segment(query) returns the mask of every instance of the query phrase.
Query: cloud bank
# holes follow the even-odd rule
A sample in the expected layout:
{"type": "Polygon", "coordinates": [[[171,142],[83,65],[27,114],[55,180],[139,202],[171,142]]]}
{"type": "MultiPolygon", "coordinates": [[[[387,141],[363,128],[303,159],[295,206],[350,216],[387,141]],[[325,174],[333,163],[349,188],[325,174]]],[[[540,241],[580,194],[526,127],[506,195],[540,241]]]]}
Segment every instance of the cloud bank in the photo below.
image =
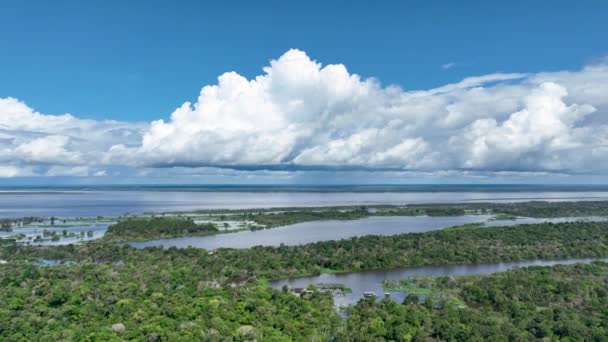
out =
{"type": "Polygon", "coordinates": [[[36,112],[20,101],[10,98],[0,99],[0,160],[5,165],[0,170],[0,177],[17,176],[21,170],[32,173],[44,166],[47,175],[106,175],[104,168],[122,166],[135,168],[212,167],[254,170],[259,169],[302,170],[348,169],[385,171],[456,172],[602,173],[608,170],[608,64],[589,65],[580,70],[530,74],[500,73],[467,78],[459,82],[427,90],[405,90],[396,86],[384,86],[372,78],[364,79],[340,64],[323,66],[299,50],[290,50],[264,68],[262,74],[250,80],[233,71],[219,76],[217,84],[203,87],[196,102],[186,102],[172,113],[168,119],[139,124],[110,121],[83,120],[71,115],[47,115],[36,112]]]}

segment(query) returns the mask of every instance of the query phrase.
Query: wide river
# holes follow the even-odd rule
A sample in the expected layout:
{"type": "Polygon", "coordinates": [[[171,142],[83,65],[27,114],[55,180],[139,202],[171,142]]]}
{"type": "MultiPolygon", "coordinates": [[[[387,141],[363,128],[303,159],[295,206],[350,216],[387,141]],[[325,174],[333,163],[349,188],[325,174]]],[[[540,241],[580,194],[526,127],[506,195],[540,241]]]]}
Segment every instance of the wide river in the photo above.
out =
{"type": "Polygon", "coordinates": [[[486,226],[505,226],[528,223],[577,221],[575,220],[607,220],[603,218],[598,217],[578,218],[553,218],[549,219],[523,218],[512,220],[488,221],[491,216],[485,215],[466,215],[462,216],[448,216],[444,217],[418,216],[372,217],[355,220],[336,220],[307,222],[269,229],[254,231],[244,231],[232,233],[203,236],[195,236],[135,242],[128,243],[137,248],[153,247],[157,246],[182,248],[189,247],[203,248],[210,250],[220,248],[248,248],[260,245],[266,246],[297,245],[330,240],[337,240],[366,235],[390,235],[426,232],[469,223],[484,222],[486,226]]]}
{"type": "Polygon", "coordinates": [[[339,192],[239,191],[164,191],[146,190],[142,191],[128,190],[81,190],[52,191],[22,190],[0,191],[0,217],[17,217],[32,216],[79,217],[118,216],[126,214],[139,214],[145,212],[154,212],[183,211],[199,209],[221,209],[330,206],[349,205],[400,204],[450,202],[497,202],[506,201],[510,202],[536,200],[555,201],[608,200],[608,191],[555,191],[534,189],[530,191],[477,191],[397,192],[339,192]]]}
{"type": "Polygon", "coordinates": [[[408,294],[400,291],[384,291],[382,283],[386,280],[399,280],[414,276],[448,276],[475,275],[502,272],[518,267],[539,266],[551,266],[559,264],[589,263],[596,260],[608,261],[605,257],[604,259],[578,259],[556,260],[537,260],[488,264],[475,264],[440,266],[432,266],[413,268],[406,268],[390,270],[374,270],[348,273],[328,274],[323,274],[316,276],[294,278],[271,282],[270,286],[278,289],[286,285],[291,288],[304,288],[312,284],[342,284],[351,289],[353,293],[342,295],[334,295],[334,301],[337,306],[353,305],[363,297],[364,292],[373,292],[381,299],[387,292],[393,300],[401,303],[408,294]]]}

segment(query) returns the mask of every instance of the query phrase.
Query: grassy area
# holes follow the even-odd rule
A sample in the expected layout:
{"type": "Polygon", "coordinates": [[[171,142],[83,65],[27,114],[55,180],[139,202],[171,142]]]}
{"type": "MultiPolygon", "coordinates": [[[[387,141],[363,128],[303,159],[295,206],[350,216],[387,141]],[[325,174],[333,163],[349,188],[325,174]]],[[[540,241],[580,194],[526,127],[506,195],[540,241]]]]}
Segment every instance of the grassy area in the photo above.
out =
{"type": "Polygon", "coordinates": [[[321,273],[328,274],[330,274],[341,273],[345,271],[336,270],[329,268],[322,268],[321,271],[321,273]]]}
{"type": "Polygon", "coordinates": [[[499,221],[500,220],[516,220],[518,217],[516,215],[506,214],[499,214],[492,217],[491,220],[499,221]]]}

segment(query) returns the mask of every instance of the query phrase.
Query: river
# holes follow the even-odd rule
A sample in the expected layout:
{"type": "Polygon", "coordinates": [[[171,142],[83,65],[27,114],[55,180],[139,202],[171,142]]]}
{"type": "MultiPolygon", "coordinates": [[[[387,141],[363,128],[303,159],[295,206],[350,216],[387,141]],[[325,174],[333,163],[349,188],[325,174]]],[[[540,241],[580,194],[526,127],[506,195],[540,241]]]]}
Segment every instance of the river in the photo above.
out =
{"type": "Polygon", "coordinates": [[[515,220],[502,220],[492,221],[488,215],[440,216],[401,216],[387,217],[383,216],[352,220],[344,220],[316,221],[300,223],[276,228],[254,231],[246,231],[205,236],[194,236],[133,242],[128,243],[137,248],[155,247],[159,246],[184,248],[193,247],[211,250],[219,248],[247,248],[258,246],[298,245],[330,240],[337,240],[368,235],[393,235],[407,233],[421,233],[469,223],[483,223],[487,226],[507,226],[526,223],[559,222],[582,220],[605,220],[605,218],[594,217],[580,218],[519,218],[515,220]]]}
{"type": "Polygon", "coordinates": [[[159,212],[182,211],[201,209],[225,209],[329,206],[364,205],[428,203],[488,202],[510,202],[535,200],[556,201],[608,200],[608,191],[558,191],[554,190],[506,191],[425,191],[359,192],[345,191],[341,192],[269,191],[208,191],[108,190],[76,190],[12,191],[1,190],[0,195],[0,218],[32,216],[51,217],[83,217],[110,216],[114,217],[127,214],[140,214],[146,212],[159,212]]]}
{"type": "MultiPolygon", "coordinates": [[[[486,274],[502,272],[518,267],[539,266],[552,266],[560,264],[589,263],[595,261],[608,261],[608,257],[600,259],[578,259],[556,260],[537,260],[499,263],[491,264],[475,264],[440,266],[431,266],[412,268],[406,268],[390,270],[375,270],[347,273],[323,274],[316,276],[294,278],[271,282],[269,286],[279,289],[286,285],[291,288],[304,288],[312,284],[342,284],[351,289],[353,293],[342,295],[334,295],[335,306],[344,306],[357,303],[363,296],[364,292],[373,292],[380,298],[384,297],[385,292],[382,285],[385,280],[399,280],[414,276],[453,276],[486,274]]],[[[400,304],[408,294],[400,291],[389,291],[388,293],[392,299],[400,304]]]]}

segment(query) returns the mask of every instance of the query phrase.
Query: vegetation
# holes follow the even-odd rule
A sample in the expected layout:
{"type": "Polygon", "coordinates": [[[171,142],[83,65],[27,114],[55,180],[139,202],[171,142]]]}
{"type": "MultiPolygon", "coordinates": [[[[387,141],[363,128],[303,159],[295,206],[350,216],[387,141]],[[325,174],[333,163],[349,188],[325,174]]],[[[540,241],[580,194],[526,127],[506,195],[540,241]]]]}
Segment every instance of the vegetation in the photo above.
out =
{"type": "Polygon", "coordinates": [[[370,214],[365,207],[358,207],[354,209],[344,210],[331,209],[323,210],[304,210],[263,213],[256,214],[250,213],[243,214],[238,218],[245,220],[250,220],[266,228],[270,228],[298,223],[300,222],[330,220],[351,220],[364,218],[370,216],[370,214]]]}
{"type": "MultiPolygon", "coordinates": [[[[301,298],[289,293],[267,288],[262,279],[316,273],[325,268],[342,271],[424,265],[503,261],[524,259],[608,256],[608,231],[606,223],[576,222],[572,223],[529,225],[488,229],[474,226],[427,233],[390,236],[373,236],[290,247],[260,247],[244,250],[220,249],[212,253],[198,249],[152,248],[143,250],[107,243],[44,247],[7,246],[0,249],[0,259],[8,262],[0,266],[0,339],[8,341],[52,339],[63,340],[83,340],[144,339],[153,341],[194,339],[323,340],[423,340],[427,339],[450,340],[495,339],[499,336],[522,340],[547,337],[565,337],[588,338],[605,334],[607,305],[605,289],[608,281],[608,266],[604,264],[562,267],[551,270],[536,268],[486,277],[444,278],[398,284],[406,289],[418,288],[417,294],[429,296],[429,301],[410,295],[404,304],[366,299],[350,309],[348,319],[342,323],[334,309],[330,294],[318,292],[301,298]],[[71,261],[65,265],[39,268],[39,259],[71,261]],[[246,282],[233,288],[231,281],[246,282]]],[[[172,232],[181,230],[169,225],[151,225],[150,222],[176,222],[178,228],[186,220],[172,219],[153,219],[148,221],[127,220],[123,230],[139,232],[146,227],[170,227],[172,232]]]]}
{"type": "Polygon", "coordinates": [[[147,341],[207,340],[266,340],[281,341],[300,340],[323,341],[334,335],[340,319],[335,311],[330,294],[316,292],[304,299],[289,293],[271,289],[261,283],[238,287],[217,287],[201,280],[194,268],[187,264],[171,269],[149,263],[145,268],[129,264],[118,265],[85,263],[41,268],[31,264],[10,263],[0,266],[0,341],[84,341],[142,340],[147,341]]]}
{"type": "Polygon", "coordinates": [[[499,214],[493,217],[492,220],[496,221],[515,220],[517,219],[517,216],[510,214],[506,214],[502,213],[504,214],[499,214]]]}
{"type": "Polygon", "coordinates": [[[467,212],[489,214],[503,214],[513,216],[533,217],[542,218],[565,217],[605,216],[608,216],[608,201],[584,201],[562,202],[532,201],[526,202],[500,203],[464,203],[442,204],[420,204],[408,205],[409,208],[419,208],[422,210],[429,208],[459,208],[467,212]]]}
{"type": "Polygon", "coordinates": [[[156,239],[183,236],[212,234],[218,232],[217,227],[213,224],[208,223],[204,224],[196,224],[193,220],[171,217],[157,217],[153,218],[130,218],[122,220],[108,227],[104,239],[112,241],[130,241],[156,239]]]}
{"type": "MultiPolygon", "coordinates": [[[[123,219],[111,226],[106,239],[113,241],[124,241],[158,239],[191,235],[204,235],[229,231],[230,224],[221,221],[239,221],[243,223],[240,229],[230,229],[231,232],[247,229],[253,230],[278,227],[303,222],[326,220],[352,220],[375,216],[458,216],[468,214],[481,214],[494,215],[493,220],[513,220],[520,216],[535,217],[571,217],[608,216],[608,201],[570,202],[534,202],[500,203],[463,203],[441,204],[413,204],[405,206],[382,205],[364,206],[345,206],[302,208],[278,208],[229,210],[219,209],[194,211],[189,213],[205,220],[214,221],[222,227],[221,232],[213,223],[195,224],[192,217],[182,217],[180,213],[159,217],[134,217],[123,219]]],[[[25,217],[21,218],[0,220],[0,230],[12,231],[14,227],[45,221],[41,218],[25,217]]],[[[112,222],[107,217],[90,218],[64,219],[61,222],[112,222]]],[[[52,227],[71,227],[65,224],[61,225],[54,224],[56,219],[51,217],[52,227]]]]}
{"type": "Polygon", "coordinates": [[[347,317],[343,321],[334,309],[332,298],[325,288],[301,297],[288,292],[268,288],[263,281],[236,286],[222,286],[200,277],[198,267],[185,262],[168,269],[165,263],[140,266],[134,263],[97,263],[85,262],[43,267],[21,260],[0,265],[0,341],[42,340],[128,340],[163,341],[180,340],[365,341],[395,341],[544,340],[601,340],[608,332],[608,292],[608,264],[599,262],[591,264],[519,269],[499,274],[480,276],[426,278],[403,283],[409,286],[426,286],[425,296],[410,295],[402,304],[387,299],[365,298],[347,310],[347,317]]]}
{"type": "Polygon", "coordinates": [[[347,294],[352,293],[352,290],[348,287],[343,284],[333,283],[318,283],[320,284],[316,284],[315,288],[322,291],[331,291],[336,293],[347,294]]]}
{"type": "Polygon", "coordinates": [[[119,260],[142,267],[157,265],[170,269],[187,265],[195,268],[200,279],[224,282],[245,282],[263,278],[269,279],[318,274],[325,271],[339,272],[434,265],[481,263],[537,259],[556,259],[594,257],[608,257],[608,222],[571,222],[555,224],[551,223],[506,227],[486,228],[473,226],[422,233],[387,236],[368,236],[336,241],[327,241],[297,246],[257,247],[246,249],[219,249],[212,252],[194,248],[177,249],[149,248],[138,250],[127,245],[119,246],[112,243],[91,242],[80,245],[38,247],[14,246],[0,249],[0,259],[34,260],[39,258],[88,262],[115,262],[119,260]]]}
{"type": "MultiPolygon", "coordinates": [[[[0,239],[0,341],[47,340],[75,341],[86,340],[134,340],[157,341],[187,340],[338,341],[431,341],[528,340],[601,341],[608,333],[608,264],[599,262],[588,265],[534,267],[485,276],[418,278],[384,284],[385,288],[410,293],[403,303],[365,298],[348,309],[345,320],[335,310],[330,292],[349,292],[348,288],[338,284],[320,284],[304,296],[269,288],[265,281],[312,274],[433,265],[484,263],[521,260],[608,257],[608,222],[568,222],[489,228],[471,224],[438,231],[390,236],[368,236],[336,241],[325,241],[306,245],[208,250],[189,248],[148,248],[141,250],[118,242],[189,235],[215,234],[219,231],[214,224],[196,224],[193,220],[175,217],[124,219],[109,227],[106,238],[77,245],[53,246],[22,246],[9,239],[0,239]]],[[[556,214],[555,208],[561,208],[560,216],[599,215],[608,208],[604,203],[570,207],[530,202],[526,204],[467,204],[451,206],[434,205],[401,207],[336,209],[324,211],[302,210],[291,212],[237,213],[253,221],[270,227],[309,220],[358,218],[375,215],[491,213],[497,215],[532,216],[556,214]]],[[[47,233],[52,239],[59,235],[47,233]]]]}
{"type": "MultiPolygon", "coordinates": [[[[425,301],[417,295],[409,295],[402,305],[387,299],[377,302],[371,299],[363,299],[356,305],[349,308],[346,329],[341,330],[338,340],[364,340],[425,341],[429,340],[450,341],[526,341],[530,340],[603,341],[608,334],[608,298],[606,288],[608,284],[608,264],[598,262],[591,264],[548,267],[531,267],[490,275],[478,276],[425,278],[419,281],[430,288],[423,292],[427,295],[425,301]]],[[[418,286],[417,282],[406,281],[407,286],[418,286]]]]}
{"type": "Polygon", "coordinates": [[[528,202],[500,203],[486,203],[412,204],[405,206],[383,205],[361,206],[344,206],[301,208],[277,208],[255,209],[221,210],[217,209],[192,211],[191,214],[206,215],[210,218],[230,219],[241,221],[252,221],[257,224],[251,229],[258,229],[271,228],[304,222],[326,220],[352,220],[375,216],[459,216],[469,214],[482,214],[495,215],[492,220],[513,220],[520,216],[542,218],[569,217],[608,216],[608,201],[549,202],[539,201],[530,201],[528,202]]]}

